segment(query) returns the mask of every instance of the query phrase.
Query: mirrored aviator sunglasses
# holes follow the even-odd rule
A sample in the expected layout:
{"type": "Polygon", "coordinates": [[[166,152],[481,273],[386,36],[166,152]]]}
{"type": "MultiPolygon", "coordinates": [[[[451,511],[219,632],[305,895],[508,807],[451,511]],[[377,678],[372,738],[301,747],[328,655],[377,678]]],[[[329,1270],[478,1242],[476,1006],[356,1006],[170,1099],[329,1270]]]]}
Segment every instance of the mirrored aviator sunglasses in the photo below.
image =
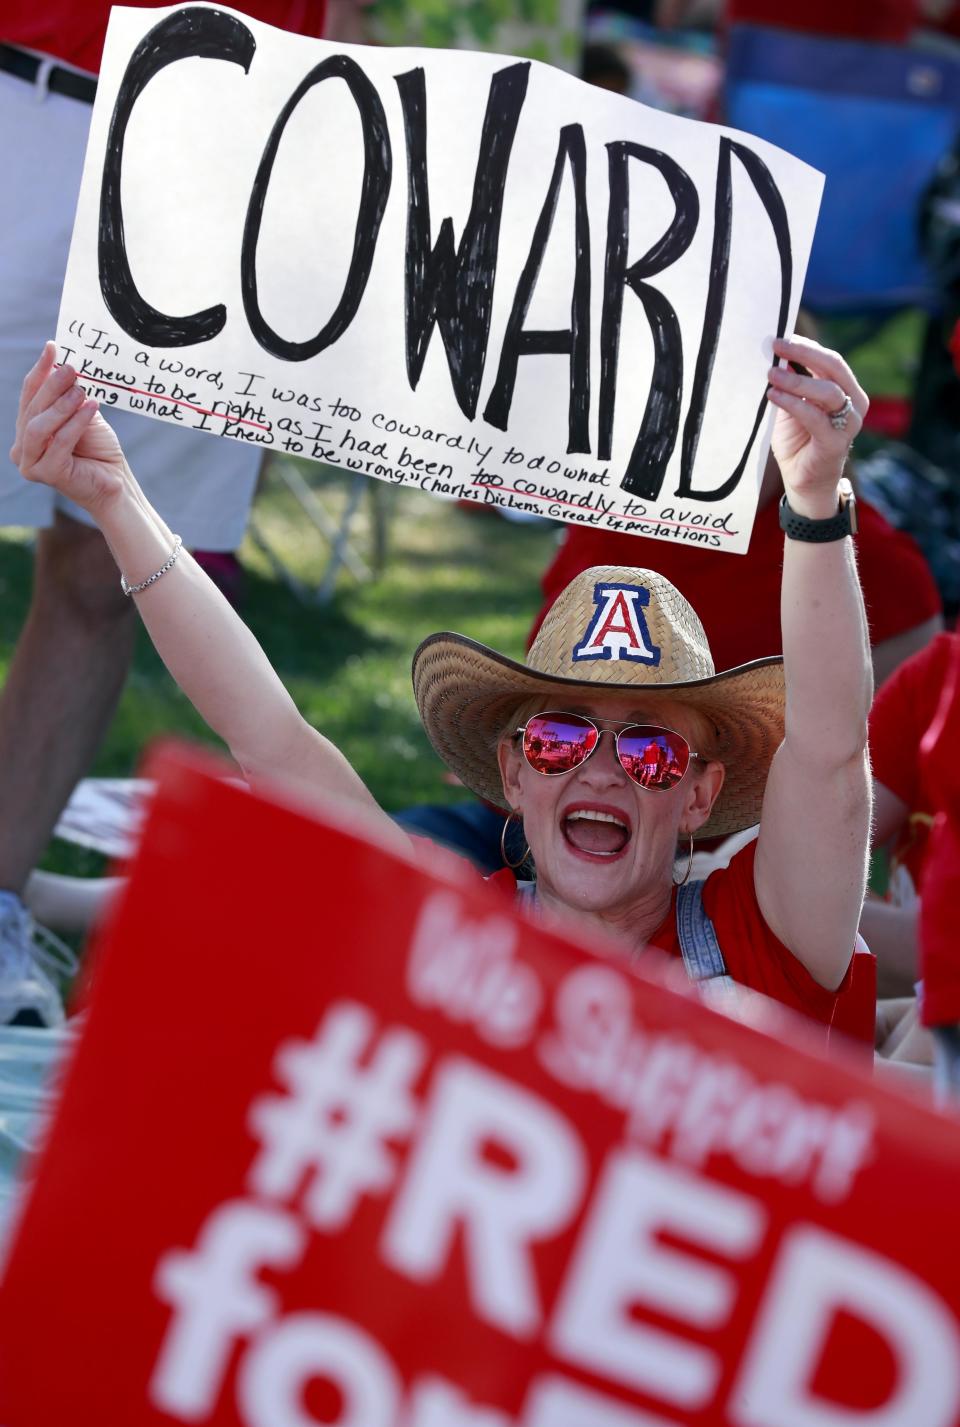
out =
{"type": "Polygon", "coordinates": [[[676,786],[684,776],[692,759],[698,757],[682,734],[656,725],[622,723],[617,730],[601,729],[591,719],[577,714],[549,711],[531,717],[516,733],[522,736],[522,750],[526,761],[533,770],[548,777],[569,773],[589,758],[596,749],[603,732],[613,733],[618,761],[629,778],[644,790],[667,791],[676,786]]]}

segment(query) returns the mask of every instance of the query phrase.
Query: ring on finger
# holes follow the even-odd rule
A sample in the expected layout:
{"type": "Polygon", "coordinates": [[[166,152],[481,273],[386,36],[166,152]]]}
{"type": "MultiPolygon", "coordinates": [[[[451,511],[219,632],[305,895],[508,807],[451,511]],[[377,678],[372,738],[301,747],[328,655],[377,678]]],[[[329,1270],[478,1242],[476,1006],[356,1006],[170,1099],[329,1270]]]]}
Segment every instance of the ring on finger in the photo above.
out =
{"type": "Polygon", "coordinates": [[[848,423],[848,418],[853,409],[852,399],[849,395],[845,395],[843,403],[837,410],[826,413],[832,426],[835,430],[842,430],[846,428],[848,423]]]}

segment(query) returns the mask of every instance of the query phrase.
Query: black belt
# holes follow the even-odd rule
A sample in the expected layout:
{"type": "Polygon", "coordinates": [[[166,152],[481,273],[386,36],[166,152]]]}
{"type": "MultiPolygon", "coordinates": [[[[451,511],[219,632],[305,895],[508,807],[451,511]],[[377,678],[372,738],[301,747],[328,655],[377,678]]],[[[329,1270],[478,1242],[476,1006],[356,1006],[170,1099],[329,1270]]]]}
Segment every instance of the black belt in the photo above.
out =
{"type": "MultiPolygon", "coordinates": [[[[98,82],[94,78],[54,64],[48,71],[47,88],[51,91],[90,104],[94,102],[98,82]]],[[[32,53],[0,43],[0,69],[28,82],[35,84],[44,61],[32,53]]]]}

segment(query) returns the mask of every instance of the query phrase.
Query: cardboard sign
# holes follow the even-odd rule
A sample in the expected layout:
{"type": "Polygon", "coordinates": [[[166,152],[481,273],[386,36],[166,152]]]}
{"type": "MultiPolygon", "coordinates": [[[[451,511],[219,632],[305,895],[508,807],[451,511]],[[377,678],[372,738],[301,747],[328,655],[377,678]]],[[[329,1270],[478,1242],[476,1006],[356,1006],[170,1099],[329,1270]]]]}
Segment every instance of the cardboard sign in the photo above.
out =
{"type": "Polygon", "coordinates": [[[960,1420],[960,1240],[956,1228],[960,1125],[875,1085],[850,1062],[805,1050],[804,1026],[771,1005],[766,1033],[722,1016],[613,960],[589,954],[517,917],[512,900],[469,874],[420,871],[349,832],[247,794],[167,755],[130,887],[100,950],[86,1025],[0,1288],[0,1420],[8,1427],[201,1424],[215,1427],[774,1427],[954,1427],[960,1420]]]}
{"type": "Polygon", "coordinates": [[[482,54],[341,46],[285,33],[221,8],[191,5],[167,10],[114,9],[106,43],[58,329],[58,348],[101,402],[440,495],[539,512],[564,520],[742,552],[747,548],[773,417],[764,396],[773,337],[793,329],[822,186],[821,175],[762,140],[646,108],[533,61],[482,54]]]}

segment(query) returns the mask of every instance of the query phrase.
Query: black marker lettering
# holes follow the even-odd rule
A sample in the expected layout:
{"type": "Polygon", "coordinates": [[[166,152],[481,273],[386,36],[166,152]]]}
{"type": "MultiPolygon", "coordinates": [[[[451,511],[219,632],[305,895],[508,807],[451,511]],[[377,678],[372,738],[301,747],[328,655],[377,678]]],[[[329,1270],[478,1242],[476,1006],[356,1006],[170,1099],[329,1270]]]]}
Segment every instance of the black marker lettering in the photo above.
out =
{"type": "Polygon", "coordinates": [[[511,151],[528,84],[529,63],[518,63],[493,75],[483,124],[471,206],[459,247],[455,249],[452,219],[444,217],[433,249],[426,158],[426,95],[423,69],[415,69],[397,77],[404,117],[409,177],[405,276],[407,373],[411,388],[417,389],[434,325],[439,326],[458,406],[471,420],[475,415],[488,344],[505,183],[511,151]]]}
{"type": "Polygon", "coordinates": [[[369,276],[379,231],[391,184],[392,156],[385,113],[375,87],[359,66],[345,55],[335,55],[320,63],[304,78],[280,114],[269,137],[255,179],[246,217],[241,257],[241,283],[244,307],[251,330],[260,345],[273,355],[289,361],[307,360],[334,343],[348,327],[360,304],[369,276]],[[277,334],[265,320],[259,307],[256,268],[256,253],[265,200],[276,155],[287,123],[304,96],[316,85],[330,78],[340,78],[347,84],[358,111],[362,127],[364,151],[364,170],[350,265],[341,298],[332,316],[316,336],[305,342],[288,341],[277,334]]]}
{"type": "Polygon", "coordinates": [[[505,335],[497,378],[483,414],[486,422],[506,431],[520,356],[551,353],[569,354],[568,453],[589,453],[590,357],[590,242],[586,195],[586,151],[582,125],[576,124],[563,127],[548,192],[535,229],[530,251],[519,282],[505,335]],[[523,324],[535,286],[554,219],[562,180],[565,161],[569,161],[574,188],[575,214],[575,265],[569,329],[524,332],[523,324]]]}
{"type": "Polygon", "coordinates": [[[149,80],[172,62],[195,56],[239,63],[247,73],[255,50],[255,41],[249,29],[235,16],[212,9],[190,8],[177,11],[154,26],[135,49],[126,70],[117,97],[106,146],[100,201],[98,256],[100,288],[110,314],[131,337],[151,347],[183,346],[212,339],[224,328],[227,310],[221,303],[187,316],[175,317],[159,312],[142,297],[134,282],[126,252],[121,197],[121,180],[125,134],[133,107],[149,80]]]}
{"type": "Polygon", "coordinates": [[[676,494],[706,500],[718,500],[727,497],[739,482],[767,406],[765,394],[761,396],[753,427],[739,462],[728,479],[715,489],[693,491],[692,476],[724,311],[733,220],[731,153],[736,153],[752,182],[769,217],[777,245],[781,272],[781,297],[776,336],[784,336],[792,284],[792,249],[785,205],[769,169],[753,151],[726,137],[720,139],[715,208],[714,236],[703,330],[696,363],[690,405],[684,427],[680,478],[676,494]]]}
{"type": "Polygon", "coordinates": [[[601,331],[601,361],[598,454],[601,461],[611,458],[618,358],[624,289],[628,285],[641,300],[651,331],[654,350],[653,376],[642,421],[621,485],[626,492],[647,499],[657,499],[677,437],[682,392],[683,359],[680,327],[674,309],[662,293],[645,281],[674,263],[688,249],[699,220],[699,202],[695,186],[684,170],[664,153],[626,140],[607,144],[610,189],[601,331]],[[654,167],[664,176],[675,205],[675,214],[666,232],[639,260],[627,266],[629,223],[629,161],[634,157],[654,167]]]}

